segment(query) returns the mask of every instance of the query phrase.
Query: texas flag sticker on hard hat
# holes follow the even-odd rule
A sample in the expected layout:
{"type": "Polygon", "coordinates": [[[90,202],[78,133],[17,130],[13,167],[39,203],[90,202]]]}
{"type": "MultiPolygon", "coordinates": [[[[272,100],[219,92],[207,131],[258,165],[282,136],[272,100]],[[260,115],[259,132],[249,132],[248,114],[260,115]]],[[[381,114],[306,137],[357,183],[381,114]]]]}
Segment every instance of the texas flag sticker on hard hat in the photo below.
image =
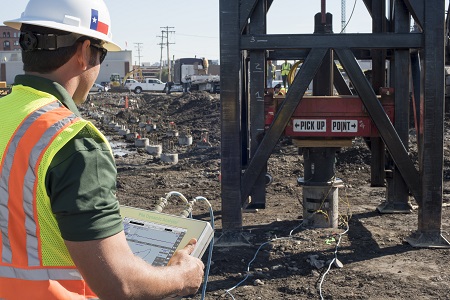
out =
{"type": "Polygon", "coordinates": [[[91,9],[91,20],[90,29],[100,32],[107,35],[108,33],[109,26],[106,24],[99,21],[99,14],[97,10],[93,9],[91,9]]]}

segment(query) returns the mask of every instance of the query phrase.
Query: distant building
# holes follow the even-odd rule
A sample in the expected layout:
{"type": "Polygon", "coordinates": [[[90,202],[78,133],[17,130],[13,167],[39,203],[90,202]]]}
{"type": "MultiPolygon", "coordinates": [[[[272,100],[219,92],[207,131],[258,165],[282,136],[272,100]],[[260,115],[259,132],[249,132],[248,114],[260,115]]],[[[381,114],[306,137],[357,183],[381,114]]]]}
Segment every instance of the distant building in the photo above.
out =
{"type": "MultiPolygon", "coordinates": [[[[12,84],[16,75],[23,74],[22,52],[19,43],[20,31],[7,26],[0,26],[0,81],[5,81],[9,84],[12,84]]],[[[112,73],[118,73],[122,77],[129,71],[132,59],[131,51],[120,51],[116,52],[109,52],[105,60],[102,64],[99,75],[97,79],[98,82],[108,82],[112,73]]]]}
{"type": "Polygon", "coordinates": [[[19,50],[21,49],[19,43],[20,31],[7,26],[0,26],[0,51],[10,51],[19,50]]]}
{"type": "MultiPolygon", "coordinates": [[[[100,70],[97,80],[98,83],[105,82],[109,82],[111,74],[116,73],[123,77],[127,74],[130,69],[132,59],[132,55],[131,51],[118,51],[116,52],[110,51],[102,64],[100,70]]],[[[16,75],[23,74],[22,51],[3,51],[0,47],[0,81],[6,81],[8,84],[12,84],[16,75]]]]}

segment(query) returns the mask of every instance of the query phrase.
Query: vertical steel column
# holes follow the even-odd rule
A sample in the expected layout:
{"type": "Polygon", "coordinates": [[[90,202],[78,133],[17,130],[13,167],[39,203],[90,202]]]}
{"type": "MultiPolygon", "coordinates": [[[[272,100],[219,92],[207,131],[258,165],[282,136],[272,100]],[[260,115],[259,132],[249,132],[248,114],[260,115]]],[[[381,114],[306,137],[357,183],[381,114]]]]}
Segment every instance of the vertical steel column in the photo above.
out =
{"type": "MultiPolygon", "coordinates": [[[[371,163],[371,186],[384,186],[384,164],[385,146],[381,138],[370,138],[370,148],[372,156],[371,163]]],[[[372,56],[372,86],[376,94],[379,94],[379,88],[385,86],[386,74],[386,50],[371,50],[372,56]]],[[[380,33],[386,31],[386,19],[385,15],[386,9],[386,5],[384,0],[372,1],[372,21],[373,33],[380,33]]]]}
{"type": "Polygon", "coordinates": [[[222,208],[222,220],[223,238],[225,242],[234,240],[233,234],[242,231],[241,194],[241,173],[242,151],[241,147],[242,143],[241,120],[241,97],[240,80],[241,62],[240,39],[241,36],[239,15],[240,1],[220,0],[219,6],[220,12],[220,51],[221,91],[220,95],[221,105],[221,186],[222,208]]]}
{"type": "MultiPolygon", "coordinates": [[[[320,96],[329,96],[333,95],[333,90],[334,56],[333,51],[331,48],[327,53],[320,68],[313,81],[313,95],[320,96]]],[[[314,34],[333,34],[332,21],[332,14],[324,12],[320,13],[317,13],[314,18],[315,26],[314,34]]]]}
{"type": "MultiPolygon", "coordinates": [[[[410,95],[409,76],[404,76],[409,73],[409,59],[410,55],[409,50],[397,49],[394,52],[394,58],[391,62],[392,72],[391,83],[394,87],[395,105],[395,128],[406,149],[408,149],[409,137],[409,99],[410,95]]],[[[387,200],[376,209],[382,213],[409,213],[413,210],[409,202],[409,191],[406,184],[397,167],[394,163],[390,155],[387,160],[389,167],[386,174],[387,196],[387,200]]],[[[410,30],[409,21],[410,23],[410,15],[403,1],[396,1],[393,8],[393,19],[396,33],[408,33],[410,30]]]]}
{"type": "Polygon", "coordinates": [[[302,99],[312,79],[317,72],[328,49],[322,48],[312,48],[290,87],[285,99],[280,106],[272,124],[266,133],[242,178],[242,195],[244,198],[249,195],[258,175],[263,171],[263,164],[267,162],[272,152],[290,119],[296,108],[302,99]]]}
{"type": "MultiPolygon", "coordinates": [[[[303,216],[309,223],[315,227],[326,227],[337,228],[338,224],[338,187],[342,187],[342,182],[335,180],[335,172],[336,152],[340,148],[324,147],[308,147],[303,149],[304,165],[304,179],[299,178],[298,182],[303,188],[303,216]],[[325,214],[316,212],[325,210],[325,214]]],[[[313,81],[313,96],[333,96],[333,90],[334,54],[332,49],[329,48],[313,81]]],[[[316,14],[314,18],[315,26],[314,34],[332,34],[332,14],[326,12],[323,4],[321,13],[316,14]]]]}
{"type": "Polygon", "coordinates": [[[422,202],[419,207],[418,224],[418,231],[409,238],[407,242],[416,247],[450,247],[449,242],[441,235],[443,180],[443,147],[444,125],[444,29],[444,0],[435,0],[425,2],[424,12],[425,16],[423,28],[424,32],[424,92],[423,153],[423,162],[420,166],[420,170],[422,182],[422,202]]]}
{"type": "MultiPolygon", "coordinates": [[[[250,52],[250,90],[247,96],[249,103],[249,137],[250,141],[249,158],[253,157],[264,135],[265,116],[264,109],[264,94],[266,67],[266,50],[254,50],[250,52]]],[[[249,30],[250,34],[267,34],[266,30],[267,24],[266,20],[267,6],[267,0],[260,0],[257,4],[250,19],[249,30]]],[[[265,192],[265,176],[267,169],[267,162],[259,175],[250,196],[250,202],[246,209],[265,208],[266,193],[265,192]]]]}

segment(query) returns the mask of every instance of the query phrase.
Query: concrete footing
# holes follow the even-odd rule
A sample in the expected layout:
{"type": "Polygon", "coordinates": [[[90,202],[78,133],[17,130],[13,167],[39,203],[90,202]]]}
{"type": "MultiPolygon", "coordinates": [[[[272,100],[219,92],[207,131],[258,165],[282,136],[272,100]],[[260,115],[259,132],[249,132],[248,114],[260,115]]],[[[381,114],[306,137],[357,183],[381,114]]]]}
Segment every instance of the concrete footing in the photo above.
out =
{"type": "Polygon", "coordinates": [[[161,161],[168,163],[177,164],[178,162],[178,154],[176,153],[162,153],[161,156],[161,161]]]}
{"type": "Polygon", "coordinates": [[[147,145],[145,148],[147,153],[156,157],[160,157],[162,153],[162,145],[147,145]]]}
{"type": "Polygon", "coordinates": [[[303,178],[298,179],[299,184],[303,186],[303,218],[308,225],[318,228],[337,228],[339,223],[339,215],[338,206],[339,200],[338,191],[339,187],[343,187],[343,183],[342,180],[338,179],[333,182],[329,182],[328,184],[316,185],[307,185],[303,182],[303,178]]]}
{"type": "Polygon", "coordinates": [[[193,137],[190,135],[182,135],[178,137],[178,141],[179,145],[192,145],[193,141],[193,137]]]}
{"type": "Polygon", "coordinates": [[[135,142],[135,146],[139,148],[144,148],[149,145],[149,139],[147,138],[142,138],[140,139],[136,139],[135,142]]]}
{"type": "Polygon", "coordinates": [[[133,142],[137,139],[138,135],[138,133],[134,132],[132,133],[130,133],[126,134],[126,140],[129,141],[133,142]]]}

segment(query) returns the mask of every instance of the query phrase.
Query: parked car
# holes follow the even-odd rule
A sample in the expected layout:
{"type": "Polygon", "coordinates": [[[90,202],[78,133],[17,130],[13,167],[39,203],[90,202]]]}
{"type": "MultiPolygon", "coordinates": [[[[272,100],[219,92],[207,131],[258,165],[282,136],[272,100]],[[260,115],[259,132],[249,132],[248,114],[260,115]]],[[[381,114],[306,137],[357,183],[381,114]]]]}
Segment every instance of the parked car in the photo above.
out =
{"type": "Polygon", "coordinates": [[[105,92],[109,90],[109,88],[96,83],[94,83],[94,84],[90,90],[90,92],[105,92]]]}

